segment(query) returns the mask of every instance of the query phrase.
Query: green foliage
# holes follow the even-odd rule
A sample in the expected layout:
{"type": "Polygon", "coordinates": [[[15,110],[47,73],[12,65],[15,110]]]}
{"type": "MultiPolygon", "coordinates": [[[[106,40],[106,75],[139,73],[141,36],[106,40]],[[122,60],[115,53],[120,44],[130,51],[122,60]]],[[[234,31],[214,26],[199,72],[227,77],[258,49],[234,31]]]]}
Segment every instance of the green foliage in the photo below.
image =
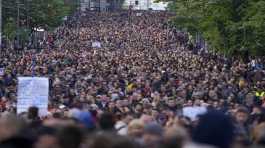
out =
{"type": "Polygon", "coordinates": [[[184,28],[192,34],[199,32],[207,41],[210,45],[212,49],[229,55],[237,53],[243,49],[247,49],[254,55],[265,55],[265,0],[160,0],[163,1],[171,1],[169,8],[176,13],[176,17],[174,19],[174,23],[178,28],[182,29],[184,28]]]}
{"type": "Polygon", "coordinates": [[[14,36],[14,32],[18,32],[22,37],[26,35],[30,30],[36,27],[43,27],[49,30],[60,25],[63,20],[63,16],[67,16],[70,14],[75,10],[76,10],[77,4],[77,0],[71,0],[69,4],[65,4],[64,0],[3,0],[3,13],[4,31],[4,35],[8,36],[11,40],[14,36]],[[18,15],[18,9],[19,11],[19,28],[16,28],[17,21],[18,15]],[[12,22],[10,22],[9,18],[10,20],[11,18],[12,22]]]}
{"type": "Polygon", "coordinates": [[[14,38],[16,34],[15,29],[16,31],[16,23],[14,19],[13,18],[10,18],[6,19],[7,21],[4,26],[3,34],[9,39],[13,39],[14,38]]]}
{"type": "Polygon", "coordinates": [[[242,26],[245,30],[247,35],[246,37],[247,37],[245,41],[245,45],[250,47],[252,49],[256,49],[254,50],[253,50],[254,54],[263,55],[265,54],[265,1],[261,0],[254,0],[249,2],[249,7],[245,9],[244,14],[245,12],[245,16],[243,18],[242,26]]]}
{"type": "Polygon", "coordinates": [[[30,30],[28,28],[24,27],[20,27],[17,32],[21,42],[23,43],[24,42],[28,40],[30,34],[30,30]]]}
{"type": "Polygon", "coordinates": [[[49,27],[49,28],[58,26],[62,21],[62,18],[65,16],[69,15],[70,11],[70,7],[69,7],[65,5],[63,0],[35,0],[30,3],[30,7],[29,7],[31,19],[31,26],[37,27],[42,26],[49,27]]]}

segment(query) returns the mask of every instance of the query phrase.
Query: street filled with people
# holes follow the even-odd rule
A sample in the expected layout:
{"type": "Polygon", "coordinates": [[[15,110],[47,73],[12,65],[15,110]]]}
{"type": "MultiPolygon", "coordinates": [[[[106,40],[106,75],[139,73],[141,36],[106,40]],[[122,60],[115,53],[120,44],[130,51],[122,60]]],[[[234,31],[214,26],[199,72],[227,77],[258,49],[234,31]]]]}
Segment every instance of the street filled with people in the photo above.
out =
{"type": "Polygon", "coordinates": [[[6,47],[0,50],[0,67],[4,69],[0,74],[0,148],[140,148],[232,148],[265,147],[265,73],[262,58],[251,59],[247,62],[238,58],[227,58],[209,51],[206,47],[195,43],[192,36],[171,26],[169,22],[173,15],[167,12],[155,11],[136,11],[102,12],[88,11],[84,13],[72,16],[53,32],[49,36],[43,49],[27,49],[17,51],[6,47]],[[16,114],[17,93],[18,77],[22,76],[49,77],[49,96],[48,113],[44,116],[40,116],[36,107],[30,107],[27,112],[16,114]]]}

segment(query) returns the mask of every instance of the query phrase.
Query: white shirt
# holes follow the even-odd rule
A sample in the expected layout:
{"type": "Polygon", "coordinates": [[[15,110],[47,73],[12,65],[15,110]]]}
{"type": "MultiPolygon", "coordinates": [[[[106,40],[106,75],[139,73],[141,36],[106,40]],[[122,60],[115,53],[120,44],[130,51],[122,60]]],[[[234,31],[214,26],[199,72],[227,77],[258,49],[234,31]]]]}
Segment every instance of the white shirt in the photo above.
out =
{"type": "Polygon", "coordinates": [[[120,135],[125,136],[123,135],[127,135],[128,129],[127,124],[122,121],[118,121],[115,125],[115,129],[117,130],[117,134],[120,135]]]}

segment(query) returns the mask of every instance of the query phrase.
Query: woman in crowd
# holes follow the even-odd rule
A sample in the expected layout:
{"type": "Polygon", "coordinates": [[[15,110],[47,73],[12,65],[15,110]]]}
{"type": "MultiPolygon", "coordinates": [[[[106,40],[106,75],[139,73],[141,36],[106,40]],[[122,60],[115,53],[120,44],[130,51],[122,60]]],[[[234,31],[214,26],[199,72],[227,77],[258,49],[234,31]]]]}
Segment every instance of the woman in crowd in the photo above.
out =
{"type": "Polygon", "coordinates": [[[74,16],[57,29],[49,38],[47,42],[48,47],[38,52],[34,50],[24,50],[18,53],[8,49],[2,49],[0,55],[0,66],[5,68],[4,73],[0,78],[0,106],[1,112],[0,147],[7,148],[19,147],[52,148],[87,148],[101,148],[144,147],[148,148],[161,147],[169,148],[174,147],[213,147],[220,148],[258,146],[264,145],[263,125],[265,120],[264,107],[265,86],[264,71],[261,67],[262,63],[245,63],[235,59],[231,60],[211,53],[207,53],[207,49],[201,48],[197,45],[193,45],[192,38],[187,34],[168,26],[168,21],[172,15],[165,12],[147,12],[119,12],[107,13],[87,12],[81,16],[74,16]],[[12,116],[15,112],[17,76],[33,76],[31,75],[49,77],[50,83],[49,106],[49,116],[40,118],[37,113],[37,108],[30,108],[28,113],[22,114],[17,119],[12,116]],[[10,124],[14,120],[14,124],[10,124]]]}

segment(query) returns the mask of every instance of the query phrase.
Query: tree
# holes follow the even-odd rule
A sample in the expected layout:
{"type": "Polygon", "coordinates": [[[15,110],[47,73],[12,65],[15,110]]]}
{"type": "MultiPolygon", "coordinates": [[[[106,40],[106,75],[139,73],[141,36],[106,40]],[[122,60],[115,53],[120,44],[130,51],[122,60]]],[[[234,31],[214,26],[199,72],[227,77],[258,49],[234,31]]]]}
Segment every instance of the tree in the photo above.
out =
{"type": "MultiPolygon", "coordinates": [[[[7,36],[12,37],[14,36],[10,36],[10,32],[16,32],[19,34],[26,36],[27,32],[29,33],[33,28],[39,27],[43,27],[46,29],[51,29],[60,25],[63,20],[63,17],[66,16],[70,15],[76,8],[76,0],[70,0],[74,3],[69,3],[69,5],[65,5],[64,0],[4,0],[3,3],[3,13],[4,31],[4,35],[9,35],[7,36]],[[12,27],[9,26],[12,24],[12,27]],[[9,21],[12,20],[12,22],[9,21]]],[[[8,38],[11,39],[13,38],[8,38]]]]}
{"type": "Polygon", "coordinates": [[[261,0],[252,0],[254,1],[249,1],[249,7],[248,7],[244,10],[245,16],[243,17],[243,21],[241,25],[244,29],[246,38],[245,39],[245,45],[251,49],[255,49],[251,51],[253,52],[257,55],[264,55],[265,53],[265,1],[261,0]]]}
{"type": "Polygon", "coordinates": [[[30,20],[30,25],[33,27],[45,27],[52,28],[57,26],[62,22],[62,18],[70,14],[70,7],[65,5],[63,0],[35,0],[31,2],[29,7],[30,13],[29,12],[30,20]]]}
{"type": "Polygon", "coordinates": [[[15,38],[16,32],[15,33],[16,27],[16,23],[14,19],[12,18],[8,18],[7,21],[4,26],[3,34],[6,34],[4,35],[8,38],[6,39],[11,39],[15,38]]]}
{"type": "Polygon", "coordinates": [[[265,55],[264,29],[265,27],[265,4],[264,0],[163,0],[171,2],[169,8],[177,14],[173,21],[176,26],[181,29],[185,28],[185,29],[192,34],[199,32],[210,45],[213,50],[224,53],[228,55],[232,55],[236,53],[240,53],[244,49],[250,51],[251,54],[256,55],[265,55]]]}

